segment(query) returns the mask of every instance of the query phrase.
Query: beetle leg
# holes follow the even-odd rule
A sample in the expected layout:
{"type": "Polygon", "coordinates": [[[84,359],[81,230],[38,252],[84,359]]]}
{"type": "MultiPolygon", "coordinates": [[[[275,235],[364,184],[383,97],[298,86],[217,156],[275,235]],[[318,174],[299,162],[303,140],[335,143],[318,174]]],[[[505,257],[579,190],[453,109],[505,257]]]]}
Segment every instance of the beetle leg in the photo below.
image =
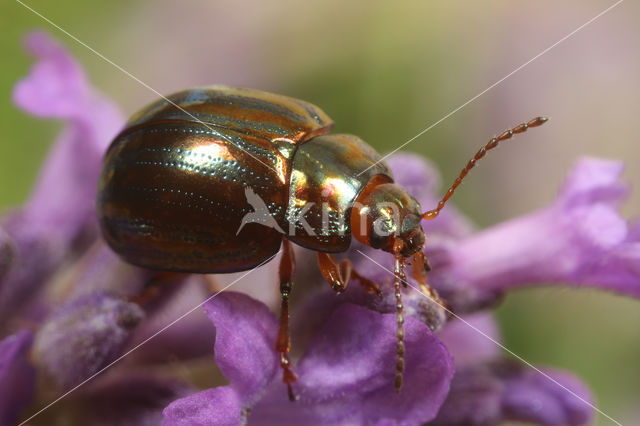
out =
{"type": "Polygon", "coordinates": [[[128,300],[139,305],[145,305],[157,300],[171,286],[178,283],[187,278],[190,274],[167,271],[153,271],[145,283],[141,291],[136,294],[131,296],[128,300]]]}
{"type": "Polygon", "coordinates": [[[435,291],[427,284],[427,272],[431,270],[430,266],[427,259],[424,254],[421,250],[412,255],[412,275],[415,280],[419,283],[421,290],[424,294],[432,298],[437,300],[437,294],[434,295],[435,291]]]}
{"type": "Polygon", "coordinates": [[[295,267],[295,260],[290,241],[286,239],[282,239],[282,245],[283,253],[281,259],[279,269],[281,300],[281,306],[279,332],[277,337],[276,350],[280,355],[280,365],[283,371],[283,381],[287,386],[289,399],[292,401],[296,400],[291,384],[297,380],[297,376],[293,372],[291,368],[291,363],[289,355],[290,349],[289,314],[289,298],[292,288],[293,280],[292,280],[295,267]]]}
{"type": "Polygon", "coordinates": [[[338,293],[345,291],[351,276],[352,268],[348,259],[344,259],[338,264],[330,253],[318,252],[318,262],[320,270],[325,279],[330,285],[332,289],[338,293]]]}
{"type": "Polygon", "coordinates": [[[379,284],[359,274],[356,270],[352,268],[351,272],[354,279],[356,279],[360,284],[368,293],[375,294],[378,296],[382,296],[382,291],[380,288],[379,284]]]}
{"type": "Polygon", "coordinates": [[[367,292],[382,295],[379,285],[373,281],[359,274],[353,267],[350,259],[342,259],[338,264],[331,254],[323,252],[318,252],[318,261],[321,272],[325,279],[330,285],[332,289],[338,293],[344,292],[351,278],[356,279],[364,288],[367,292]]]}
{"type": "Polygon", "coordinates": [[[402,298],[401,284],[406,286],[406,276],[404,270],[405,260],[400,254],[403,243],[400,239],[396,239],[393,250],[395,263],[394,268],[394,293],[396,300],[396,347],[396,372],[394,386],[397,393],[399,393],[403,384],[403,375],[405,367],[405,346],[404,341],[405,337],[404,322],[404,308],[402,298]]]}
{"type": "Polygon", "coordinates": [[[419,283],[421,292],[432,300],[442,308],[444,309],[448,316],[451,316],[452,312],[449,304],[438,295],[437,291],[428,284],[427,279],[427,274],[431,269],[428,260],[422,251],[420,250],[412,256],[412,277],[419,283]]]}

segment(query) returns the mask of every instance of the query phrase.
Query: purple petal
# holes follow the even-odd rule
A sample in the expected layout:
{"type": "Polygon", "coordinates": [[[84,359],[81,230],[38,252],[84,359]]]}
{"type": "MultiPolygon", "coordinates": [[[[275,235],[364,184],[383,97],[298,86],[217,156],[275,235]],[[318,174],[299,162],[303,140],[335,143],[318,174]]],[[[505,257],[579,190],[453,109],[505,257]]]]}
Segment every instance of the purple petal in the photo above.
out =
{"type": "Polygon", "coordinates": [[[127,371],[115,377],[108,377],[89,384],[80,394],[76,396],[80,419],[75,420],[77,424],[89,424],[99,426],[135,425],[142,426],[155,426],[162,422],[162,411],[171,401],[187,395],[193,391],[192,387],[172,379],[144,373],[127,371]]]}
{"type": "MultiPolygon", "coordinates": [[[[329,288],[325,281],[321,283],[322,287],[308,294],[304,302],[293,314],[293,324],[292,331],[295,337],[295,341],[305,346],[310,338],[316,334],[327,322],[336,310],[344,304],[353,304],[365,307],[379,313],[396,313],[396,302],[392,280],[394,275],[367,260],[370,268],[374,268],[382,271],[384,275],[376,277],[382,291],[382,296],[368,293],[356,282],[351,282],[345,292],[339,295],[329,288]],[[295,320],[301,318],[300,322],[295,320]]],[[[449,320],[443,308],[414,288],[409,287],[403,291],[404,317],[414,317],[426,325],[433,331],[437,331],[449,320]]],[[[372,249],[372,257],[376,256],[382,262],[390,257],[388,253],[382,252],[376,253],[372,249]]],[[[374,274],[363,268],[357,270],[364,273],[374,274]]],[[[416,283],[409,279],[409,283],[417,287],[416,283]]]]}
{"type": "MultiPolygon", "coordinates": [[[[640,285],[638,285],[640,277],[640,236],[635,230],[628,234],[624,242],[620,244],[589,265],[582,270],[574,280],[580,283],[640,298],[640,285]]],[[[633,228],[640,228],[639,223],[633,228]]]]}
{"type": "Polygon", "coordinates": [[[285,387],[280,383],[274,383],[267,397],[254,407],[250,420],[256,419],[256,423],[273,424],[355,424],[385,422],[419,424],[433,418],[447,394],[453,373],[453,362],[445,347],[424,324],[411,318],[406,319],[406,349],[404,383],[401,393],[397,394],[393,387],[396,358],[396,326],[395,315],[383,315],[355,305],[344,304],[338,308],[313,340],[298,366],[299,381],[294,384],[294,390],[300,398],[294,404],[287,400],[285,387]]]}
{"type": "Polygon", "coordinates": [[[41,117],[64,119],[67,124],[55,145],[42,171],[38,182],[26,209],[23,220],[33,226],[39,226],[67,237],[73,237],[79,227],[95,216],[94,207],[95,194],[103,155],[111,140],[124,122],[122,115],[113,102],[96,92],[89,84],[80,65],[74,60],[68,51],[44,33],[32,33],[27,38],[27,47],[38,60],[28,77],[18,83],[14,91],[14,101],[27,112],[41,117]]]}
{"type": "Polygon", "coordinates": [[[624,169],[624,165],[620,162],[604,160],[593,158],[581,158],[567,177],[560,191],[557,202],[565,205],[565,209],[577,205],[582,205],[586,206],[601,202],[609,204],[617,204],[628,194],[628,186],[619,181],[619,179],[624,169]]]}
{"type": "Polygon", "coordinates": [[[228,386],[205,390],[173,402],[163,410],[162,426],[210,426],[208,425],[233,426],[243,424],[247,414],[243,410],[243,404],[235,390],[228,386]]]}
{"type": "Polygon", "coordinates": [[[593,399],[585,386],[575,376],[563,371],[547,369],[546,373],[563,386],[562,387],[535,371],[527,369],[516,376],[509,378],[502,400],[502,406],[506,417],[510,419],[547,425],[581,425],[590,423],[594,413],[593,409],[587,404],[593,404],[593,399]],[[570,389],[573,394],[564,388],[570,389]]]}
{"type": "Polygon", "coordinates": [[[451,320],[437,335],[451,353],[457,367],[468,364],[493,360],[501,354],[500,347],[494,342],[500,342],[501,338],[498,326],[492,314],[488,312],[480,312],[451,320]]]}
{"type": "Polygon", "coordinates": [[[631,240],[626,222],[617,214],[616,205],[627,190],[618,181],[622,168],[619,163],[592,159],[585,159],[579,162],[567,180],[556,202],[544,210],[496,226],[462,240],[449,250],[431,276],[442,295],[460,312],[476,309],[496,298],[505,290],[515,287],[540,283],[568,283],[592,286],[640,297],[640,277],[638,241],[631,240]]]}
{"type": "Polygon", "coordinates": [[[502,417],[501,399],[504,387],[499,378],[495,377],[491,369],[483,364],[478,364],[468,367],[458,368],[451,383],[450,393],[441,408],[435,420],[428,425],[437,426],[486,426],[500,424],[502,417]]]}
{"type": "Polygon", "coordinates": [[[505,421],[518,421],[552,426],[557,425],[579,425],[588,424],[593,416],[593,410],[587,403],[592,404],[592,398],[582,383],[574,377],[565,372],[554,370],[544,370],[547,374],[567,389],[563,388],[538,372],[525,365],[509,360],[503,360],[497,363],[479,363],[467,366],[457,371],[452,383],[450,393],[432,425],[488,425],[499,424],[505,421]],[[579,397],[572,394],[568,389],[579,397]]]}
{"type": "Polygon", "coordinates": [[[25,37],[25,49],[40,61],[32,67],[28,77],[17,84],[14,91],[14,102],[25,110],[37,116],[48,118],[52,116],[62,118],[81,114],[80,107],[91,92],[87,78],[83,70],[64,47],[44,32],[34,32],[25,37]]]}
{"type": "Polygon", "coordinates": [[[62,261],[67,253],[67,247],[57,238],[43,238],[43,233],[37,227],[31,228],[26,222],[22,222],[18,214],[13,214],[6,218],[3,225],[11,240],[12,256],[11,264],[0,279],[0,324],[6,322],[13,315],[18,313],[24,316],[26,310],[22,308],[24,303],[33,299],[37,296],[39,287],[45,283],[47,278],[62,261]]]}
{"type": "Polygon", "coordinates": [[[241,293],[229,292],[222,292],[203,305],[205,312],[216,328],[215,347],[215,361],[223,374],[230,381],[230,387],[241,396],[243,405],[250,406],[257,400],[279,372],[278,361],[275,350],[276,338],[278,326],[275,315],[263,304],[241,293]]]}
{"type": "Polygon", "coordinates": [[[32,400],[35,389],[35,371],[29,362],[28,357],[33,339],[32,333],[28,331],[22,331],[0,340],[0,426],[14,424],[21,412],[32,400]]]}
{"type": "Polygon", "coordinates": [[[39,364],[63,387],[68,388],[82,381],[98,371],[119,355],[129,336],[131,331],[143,317],[143,312],[138,306],[104,294],[94,294],[81,297],[62,307],[47,320],[37,334],[34,346],[34,351],[39,364]]]}

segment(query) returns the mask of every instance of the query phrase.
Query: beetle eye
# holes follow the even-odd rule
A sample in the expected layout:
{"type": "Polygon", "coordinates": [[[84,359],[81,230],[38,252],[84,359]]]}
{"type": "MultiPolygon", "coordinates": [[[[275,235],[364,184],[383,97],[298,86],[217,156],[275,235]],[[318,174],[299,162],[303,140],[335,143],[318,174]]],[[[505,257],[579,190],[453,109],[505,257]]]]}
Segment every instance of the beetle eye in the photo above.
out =
{"type": "Polygon", "coordinates": [[[421,217],[413,214],[409,214],[403,219],[401,229],[401,234],[404,235],[412,234],[415,230],[419,228],[420,226],[421,217]]]}
{"type": "Polygon", "coordinates": [[[397,224],[393,217],[394,216],[389,217],[385,215],[382,215],[373,222],[373,229],[376,235],[382,237],[386,237],[390,235],[396,235],[398,229],[397,224]]]}

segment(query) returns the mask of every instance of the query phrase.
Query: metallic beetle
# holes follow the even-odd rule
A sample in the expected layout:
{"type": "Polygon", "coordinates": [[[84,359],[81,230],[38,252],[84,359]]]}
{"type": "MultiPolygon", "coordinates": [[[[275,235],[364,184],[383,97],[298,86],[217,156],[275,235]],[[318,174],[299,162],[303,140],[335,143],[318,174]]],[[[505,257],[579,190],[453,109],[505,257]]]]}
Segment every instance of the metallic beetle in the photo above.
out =
{"type": "Polygon", "coordinates": [[[367,245],[392,253],[396,258],[395,277],[398,324],[398,357],[395,386],[400,391],[404,366],[403,317],[400,285],[404,282],[404,265],[408,258],[425,268],[412,268],[425,293],[442,305],[435,292],[426,285],[426,261],[421,250],[426,240],[420,220],[434,218],[475,162],[501,141],[547,120],[540,117],[518,126],[489,141],[468,164],[436,209],[423,213],[418,202],[393,182],[393,176],[379,154],[357,136],[331,133],[332,121],[321,109],[304,101],[256,90],[225,87],[207,87],[179,92],[152,104],[133,116],[108,149],[99,185],[98,206],[99,218],[105,241],[127,262],[152,269],[198,273],[226,273],[251,269],[272,258],[283,247],[280,269],[282,304],[279,338],[276,344],[290,397],[294,399],[291,385],[296,379],[289,362],[288,305],[294,267],[291,243],[317,251],[321,272],[335,291],[344,291],[350,279],[354,278],[372,292],[379,292],[377,285],[358,274],[346,259],[336,263],[331,254],[348,250],[352,236],[367,245]]]}

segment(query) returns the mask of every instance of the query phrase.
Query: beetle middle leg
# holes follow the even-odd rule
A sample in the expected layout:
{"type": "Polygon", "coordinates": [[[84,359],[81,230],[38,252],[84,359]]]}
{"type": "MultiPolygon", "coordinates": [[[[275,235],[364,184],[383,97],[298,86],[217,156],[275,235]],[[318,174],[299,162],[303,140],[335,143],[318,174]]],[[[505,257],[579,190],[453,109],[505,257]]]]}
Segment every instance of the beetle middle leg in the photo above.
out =
{"type": "Polygon", "coordinates": [[[318,261],[321,272],[325,279],[330,285],[332,289],[338,293],[345,291],[350,279],[354,278],[362,285],[367,292],[381,296],[382,292],[378,284],[359,274],[353,267],[350,259],[342,259],[338,264],[331,254],[323,252],[318,252],[318,261]]]}
{"type": "Polygon", "coordinates": [[[295,260],[290,241],[283,238],[282,243],[283,253],[280,262],[279,269],[281,301],[280,323],[276,346],[276,350],[280,355],[280,365],[283,371],[283,381],[287,386],[289,399],[294,402],[296,399],[292,389],[292,385],[297,379],[297,377],[291,368],[291,363],[289,355],[290,349],[289,308],[289,298],[291,293],[293,281],[293,275],[295,267],[295,260]]]}

